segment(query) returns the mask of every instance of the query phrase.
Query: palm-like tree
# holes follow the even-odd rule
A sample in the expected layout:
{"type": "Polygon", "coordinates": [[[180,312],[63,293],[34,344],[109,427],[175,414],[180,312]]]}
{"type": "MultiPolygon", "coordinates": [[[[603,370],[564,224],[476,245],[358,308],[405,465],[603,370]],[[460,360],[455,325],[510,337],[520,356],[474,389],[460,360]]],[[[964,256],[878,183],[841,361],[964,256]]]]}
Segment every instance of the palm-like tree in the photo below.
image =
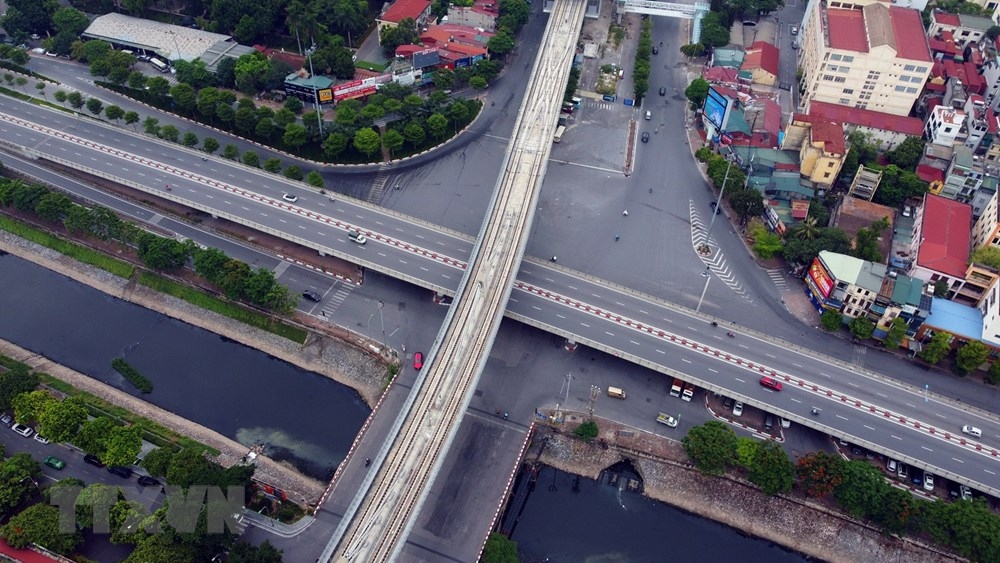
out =
{"type": "Polygon", "coordinates": [[[792,227],[793,234],[796,238],[806,240],[814,240],[819,234],[821,229],[817,224],[816,218],[810,216],[803,221],[797,224],[792,227]]]}

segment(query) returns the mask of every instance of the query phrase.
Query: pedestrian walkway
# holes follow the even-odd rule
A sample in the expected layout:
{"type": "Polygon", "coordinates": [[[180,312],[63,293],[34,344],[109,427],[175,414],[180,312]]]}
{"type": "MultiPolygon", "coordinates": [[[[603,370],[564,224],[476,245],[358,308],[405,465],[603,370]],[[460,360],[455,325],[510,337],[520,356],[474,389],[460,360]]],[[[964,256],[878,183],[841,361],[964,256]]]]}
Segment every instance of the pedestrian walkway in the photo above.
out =
{"type": "Polygon", "coordinates": [[[784,270],[780,269],[765,270],[767,275],[770,278],[778,290],[779,294],[783,295],[790,290],[784,274],[784,270]]]}
{"type": "Polygon", "coordinates": [[[245,511],[243,523],[247,525],[252,525],[272,534],[282,537],[289,538],[297,536],[312,524],[316,519],[310,516],[305,516],[299,520],[291,524],[286,524],[270,517],[264,516],[252,511],[245,511]]]}
{"type": "MultiPolygon", "coordinates": [[[[749,293],[730,268],[723,252],[714,239],[708,237],[708,222],[703,220],[694,202],[689,201],[689,211],[692,243],[696,252],[708,268],[712,272],[725,284],[742,297],[752,303],[753,301],[749,293]],[[706,246],[712,251],[705,255],[698,250],[706,246]]],[[[717,220],[717,224],[721,221],[717,220]]]]}
{"type": "Polygon", "coordinates": [[[331,295],[325,299],[322,311],[324,316],[328,318],[332,318],[334,314],[338,309],[350,295],[352,290],[357,286],[352,284],[348,284],[341,281],[336,281],[336,291],[331,295]]]}

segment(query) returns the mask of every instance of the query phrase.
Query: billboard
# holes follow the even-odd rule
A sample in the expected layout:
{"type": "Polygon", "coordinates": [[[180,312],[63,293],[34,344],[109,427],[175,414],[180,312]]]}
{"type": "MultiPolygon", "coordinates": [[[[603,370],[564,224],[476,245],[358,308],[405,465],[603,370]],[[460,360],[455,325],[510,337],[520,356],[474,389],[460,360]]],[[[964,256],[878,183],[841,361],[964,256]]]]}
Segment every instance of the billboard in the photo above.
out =
{"type": "Polygon", "coordinates": [[[330,103],[334,101],[333,90],[328,88],[318,90],[318,98],[320,104],[325,104],[330,103]]]}
{"type": "Polygon", "coordinates": [[[707,120],[719,131],[723,130],[728,117],[728,113],[732,104],[732,100],[724,96],[718,92],[712,87],[709,91],[703,107],[704,118],[707,120]]]}
{"type": "Polygon", "coordinates": [[[809,277],[820,291],[823,299],[828,298],[834,287],[833,281],[829,276],[819,260],[819,258],[815,258],[809,270],[809,277]]]}
{"type": "Polygon", "coordinates": [[[436,49],[425,49],[427,50],[419,51],[413,54],[413,67],[417,69],[421,69],[433,66],[435,66],[440,63],[439,51],[436,49]]]}

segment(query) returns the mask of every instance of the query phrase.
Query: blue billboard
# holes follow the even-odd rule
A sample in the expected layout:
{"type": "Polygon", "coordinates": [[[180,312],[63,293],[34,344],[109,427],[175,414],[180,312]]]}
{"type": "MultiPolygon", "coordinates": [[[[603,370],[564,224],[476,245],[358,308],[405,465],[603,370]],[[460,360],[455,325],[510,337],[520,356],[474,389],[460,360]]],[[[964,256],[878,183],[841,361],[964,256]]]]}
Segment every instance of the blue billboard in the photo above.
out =
{"type": "Polygon", "coordinates": [[[703,108],[704,118],[708,120],[717,130],[723,130],[732,101],[718,92],[714,88],[710,88],[703,108]]]}

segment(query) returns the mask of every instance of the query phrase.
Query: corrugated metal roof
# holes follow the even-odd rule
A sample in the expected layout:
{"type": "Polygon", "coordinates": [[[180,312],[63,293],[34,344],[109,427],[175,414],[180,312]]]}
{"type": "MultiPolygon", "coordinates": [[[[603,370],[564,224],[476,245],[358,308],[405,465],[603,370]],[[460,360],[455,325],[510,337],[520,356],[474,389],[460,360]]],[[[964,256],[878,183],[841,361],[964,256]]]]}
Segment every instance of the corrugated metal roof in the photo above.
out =
{"type": "Polygon", "coordinates": [[[231,40],[230,36],[132,17],[115,13],[98,16],[83,33],[84,37],[104,40],[112,43],[123,44],[152,51],[170,60],[182,59],[189,61],[200,57],[218,42],[231,40]]]}

